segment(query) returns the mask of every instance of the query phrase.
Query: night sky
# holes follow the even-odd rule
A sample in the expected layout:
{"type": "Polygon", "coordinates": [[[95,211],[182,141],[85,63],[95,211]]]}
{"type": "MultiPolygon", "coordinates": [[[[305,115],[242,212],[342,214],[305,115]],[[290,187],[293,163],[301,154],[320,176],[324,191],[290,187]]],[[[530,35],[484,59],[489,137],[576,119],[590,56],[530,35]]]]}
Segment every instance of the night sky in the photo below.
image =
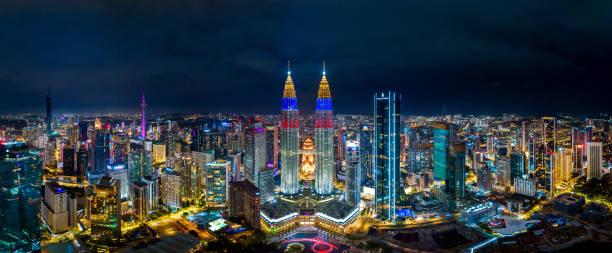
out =
{"type": "Polygon", "coordinates": [[[138,112],[141,90],[145,91],[152,112],[232,112],[279,113],[288,59],[292,61],[292,72],[302,113],[312,113],[321,72],[321,61],[325,59],[336,113],[371,114],[372,92],[393,89],[403,94],[402,114],[441,114],[444,103],[449,113],[494,113],[513,112],[521,114],[586,113],[609,112],[612,108],[612,1],[387,1],[304,0],[250,1],[132,1],[128,0],[98,1],[0,0],[0,113],[43,112],[48,85],[52,86],[54,112],[138,112]]]}

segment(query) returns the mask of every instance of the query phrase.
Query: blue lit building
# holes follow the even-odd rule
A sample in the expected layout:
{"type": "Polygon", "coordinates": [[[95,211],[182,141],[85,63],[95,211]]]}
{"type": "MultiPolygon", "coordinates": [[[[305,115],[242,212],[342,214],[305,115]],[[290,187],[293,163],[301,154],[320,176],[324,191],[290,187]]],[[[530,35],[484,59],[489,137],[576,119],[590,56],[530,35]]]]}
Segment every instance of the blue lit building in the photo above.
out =
{"type": "Polygon", "coordinates": [[[439,185],[445,182],[447,178],[447,172],[449,163],[448,152],[448,147],[450,139],[450,125],[447,123],[439,122],[434,125],[434,151],[433,155],[434,163],[434,179],[435,183],[439,185]]]}
{"type": "Polygon", "coordinates": [[[390,91],[385,93],[378,93],[374,94],[374,137],[373,160],[375,191],[375,209],[376,215],[379,219],[393,221],[397,219],[397,202],[401,191],[400,182],[400,167],[399,163],[400,149],[400,101],[395,92],[390,91]]]}
{"type": "Polygon", "coordinates": [[[518,177],[522,178],[526,173],[525,172],[525,166],[523,153],[519,151],[515,151],[511,153],[510,160],[510,167],[511,173],[510,171],[511,177],[511,182],[513,182],[514,178],[518,177]]]}

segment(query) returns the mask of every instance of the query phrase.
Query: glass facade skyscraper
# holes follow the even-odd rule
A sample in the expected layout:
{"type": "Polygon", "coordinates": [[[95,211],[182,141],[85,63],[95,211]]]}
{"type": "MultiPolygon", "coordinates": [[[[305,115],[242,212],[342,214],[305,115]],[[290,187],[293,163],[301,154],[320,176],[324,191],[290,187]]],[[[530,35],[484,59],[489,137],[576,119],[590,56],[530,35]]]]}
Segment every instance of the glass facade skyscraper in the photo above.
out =
{"type": "Polygon", "coordinates": [[[378,219],[393,221],[397,219],[397,201],[401,190],[400,183],[400,166],[399,162],[400,148],[400,101],[395,92],[390,91],[385,93],[378,93],[374,94],[374,137],[373,160],[375,191],[375,212],[378,219]]]}
{"type": "Polygon", "coordinates": [[[361,177],[361,160],[359,147],[359,143],[355,141],[347,141],[346,145],[345,164],[346,178],[345,197],[347,204],[354,206],[358,206],[360,201],[361,177]]]}
{"type": "Polygon", "coordinates": [[[334,169],[333,144],[334,132],[332,110],[332,99],[324,69],[322,78],[319,86],[315,116],[315,155],[316,159],[315,182],[315,191],[320,195],[329,195],[334,192],[334,188],[333,184],[334,180],[334,169]]]}
{"type": "Polygon", "coordinates": [[[299,126],[298,109],[296,93],[292,79],[289,70],[288,73],[283,93],[281,117],[281,143],[280,147],[281,157],[281,192],[286,195],[294,195],[298,193],[299,173],[299,126]]]}
{"type": "Polygon", "coordinates": [[[444,183],[447,177],[447,172],[449,163],[448,152],[448,147],[450,139],[450,125],[447,123],[439,122],[434,125],[434,151],[433,155],[434,163],[434,180],[436,184],[440,184],[444,183]]]}

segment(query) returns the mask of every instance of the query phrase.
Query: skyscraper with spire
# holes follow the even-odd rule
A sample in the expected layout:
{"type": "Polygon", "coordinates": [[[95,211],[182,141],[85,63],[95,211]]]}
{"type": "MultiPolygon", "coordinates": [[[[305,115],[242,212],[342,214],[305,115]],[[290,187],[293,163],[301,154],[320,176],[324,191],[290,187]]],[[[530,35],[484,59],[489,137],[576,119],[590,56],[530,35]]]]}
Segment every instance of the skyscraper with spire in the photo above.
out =
{"type": "Polygon", "coordinates": [[[141,137],[144,139],[146,136],[146,123],[145,116],[146,102],[144,94],[144,90],[142,93],[142,98],[141,105],[142,111],[141,128],[141,137]]]}
{"type": "Polygon", "coordinates": [[[298,193],[299,171],[299,126],[298,109],[296,93],[292,79],[290,69],[288,64],[287,77],[284,88],[282,101],[281,120],[281,144],[280,148],[281,156],[281,193],[287,195],[293,195],[298,193]]]}
{"type": "Polygon", "coordinates": [[[325,62],[323,62],[323,69],[322,78],[319,85],[315,116],[315,157],[316,161],[315,182],[315,189],[318,195],[328,195],[333,194],[334,190],[333,184],[334,180],[333,140],[334,134],[332,111],[332,100],[328,82],[326,78],[325,66],[325,62]]]}

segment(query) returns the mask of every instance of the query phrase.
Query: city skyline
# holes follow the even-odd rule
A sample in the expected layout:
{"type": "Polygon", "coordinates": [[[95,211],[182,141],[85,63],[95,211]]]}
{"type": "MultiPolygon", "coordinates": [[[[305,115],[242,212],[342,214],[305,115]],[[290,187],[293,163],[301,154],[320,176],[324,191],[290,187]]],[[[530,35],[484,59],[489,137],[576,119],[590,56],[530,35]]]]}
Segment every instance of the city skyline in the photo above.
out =
{"type": "Polygon", "coordinates": [[[612,25],[612,2],[532,1],[503,3],[494,1],[398,1],[385,4],[379,1],[114,0],[45,2],[40,0],[0,1],[0,91],[0,252],[269,252],[339,253],[354,252],[577,252],[612,248],[612,106],[608,95],[612,94],[612,35],[605,28],[612,25]]]}
{"type": "MultiPolygon", "coordinates": [[[[612,52],[606,46],[612,38],[599,28],[611,23],[610,12],[589,12],[589,8],[573,8],[571,1],[555,2],[556,10],[550,10],[547,3],[517,3],[507,6],[496,3],[467,2],[436,5],[430,3],[404,2],[379,7],[370,2],[309,4],[298,2],[265,1],[257,4],[236,2],[199,3],[190,1],[178,3],[154,2],[141,5],[136,1],[109,4],[68,2],[54,4],[35,0],[29,3],[3,2],[0,26],[8,35],[0,44],[0,80],[2,108],[0,113],[43,112],[44,108],[30,102],[45,96],[49,86],[53,87],[56,112],[92,113],[133,112],[133,98],[145,90],[152,113],[179,112],[212,112],[277,113],[277,108],[270,101],[279,97],[278,84],[284,77],[284,63],[291,59],[297,93],[309,96],[315,94],[323,58],[328,61],[328,76],[334,80],[332,94],[338,105],[334,110],[340,114],[364,114],[370,107],[358,101],[368,101],[371,93],[392,89],[403,95],[403,113],[429,115],[442,113],[444,104],[449,113],[473,114],[514,112],[522,114],[597,113],[612,109],[606,98],[612,78],[608,70],[612,52]],[[503,97],[514,103],[501,103],[499,90],[504,90],[503,97]],[[328,18],[314,19],[308,13],[318,13],[328,18]],[[307,38],[320,38],[313,44],[307,38]],[[227,99],[219,94],[228,94],[233,99],[227,99]],[[363,13],[362,8],[375,10],[363,13]]],[[[299,107],[308,110],[315,107],[315,101],[302,100],[299,107]]],[[[608,2],[597,2],[590,8],[604,10],[610,7],[608,2]]]]}

